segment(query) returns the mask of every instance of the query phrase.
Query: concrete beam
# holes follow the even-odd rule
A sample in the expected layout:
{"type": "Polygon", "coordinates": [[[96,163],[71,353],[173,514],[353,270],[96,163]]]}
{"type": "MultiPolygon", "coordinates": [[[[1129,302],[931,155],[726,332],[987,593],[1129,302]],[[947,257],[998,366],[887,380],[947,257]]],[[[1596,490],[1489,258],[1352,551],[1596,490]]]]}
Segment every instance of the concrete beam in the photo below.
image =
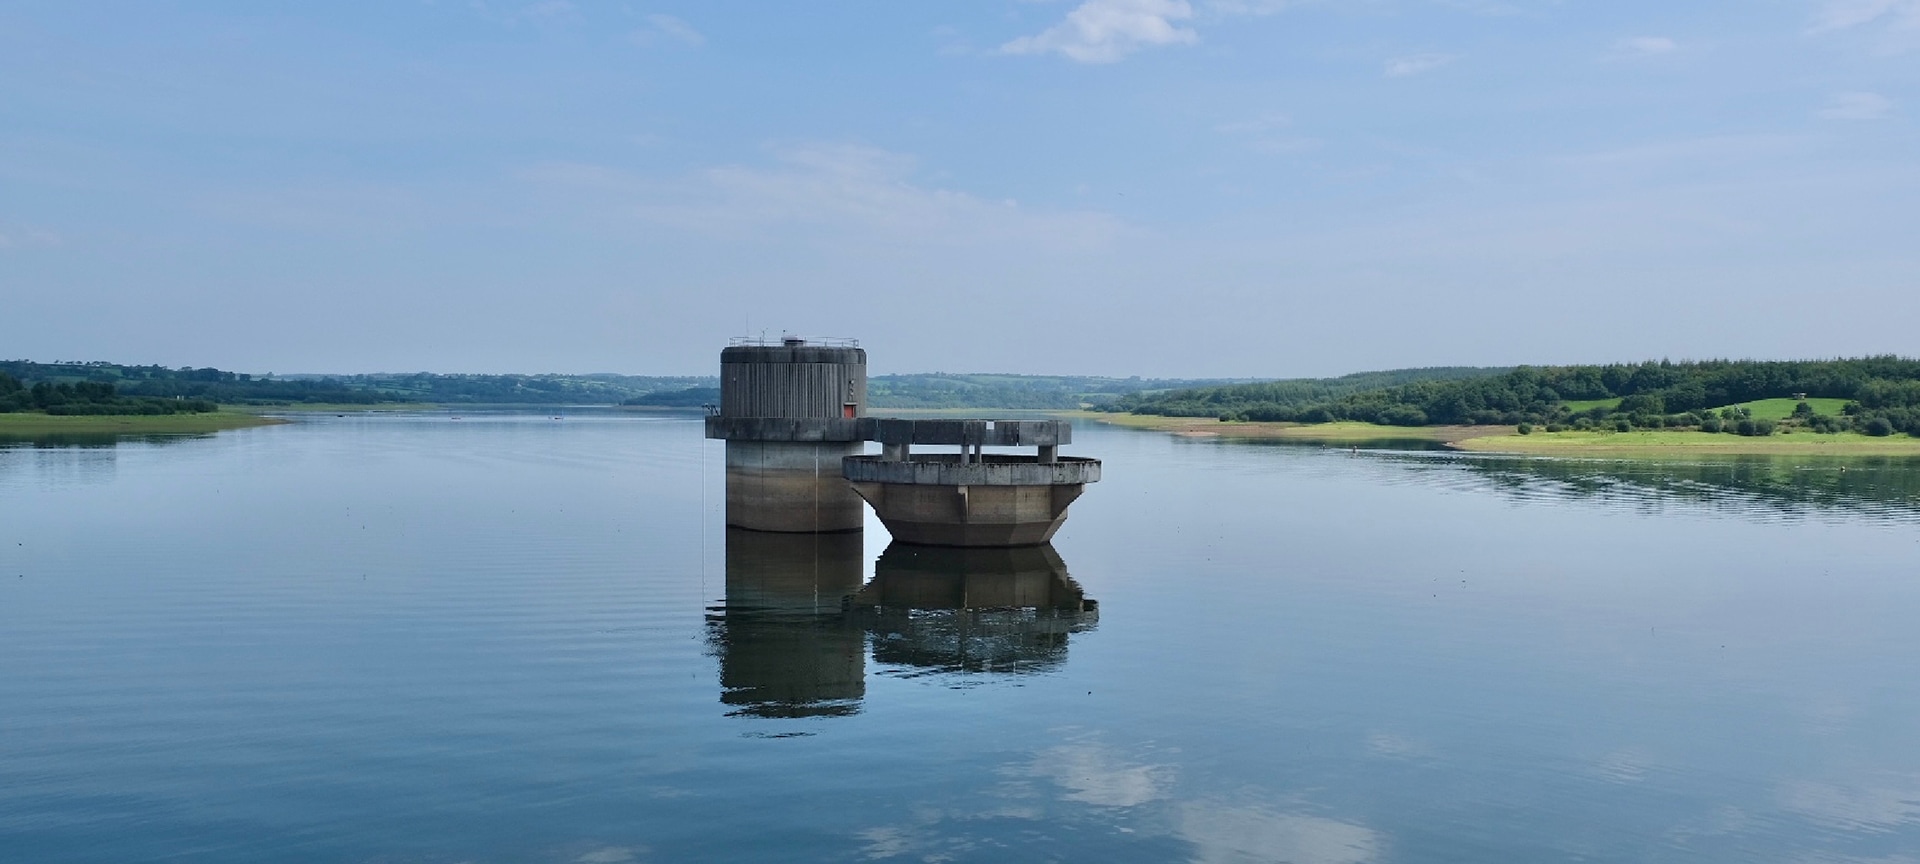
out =
{"type": "Polygon", "coordinates": [[[1071,422],[1059,420],[978,420],[862,418],[862,430],[866,440],[891,443],[991,446],[1058,446],[1072,442],[1071,422]]]}
{"type": "Polygon", "coordinates": [[[790,442],[801,443],[841,443],[866,441],[860,419],[836,418],[786,418],[709,416],[705,418],[705,438],[735,441],[790,442]]]}
{"type": "Polygon", "coordinates": [[[1029,457],[988,454],[980,462],[962,461],[960,454],[930,454],[908,461],[888,461],[882,456],[850,456],[842,460],[843,477],[854,482],[940,486],[1025,486],[1080,485],[1099,481],[1101,464],[1098,459],[1079,457],[1061,457],[1055,463],[1040,463],[1029,457]]]}

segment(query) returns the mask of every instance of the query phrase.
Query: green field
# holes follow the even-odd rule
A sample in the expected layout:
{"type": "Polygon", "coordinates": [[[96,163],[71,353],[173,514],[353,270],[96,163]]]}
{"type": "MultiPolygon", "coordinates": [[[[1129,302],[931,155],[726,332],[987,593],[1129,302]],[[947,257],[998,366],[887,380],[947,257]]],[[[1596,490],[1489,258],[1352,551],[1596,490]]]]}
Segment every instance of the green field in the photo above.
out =
{"type": "Polygon", "coordinates": [[[1607,399],[1589,400],[1570,400],[1563,402],[1570,412],[1578,413],[1597,408],[1605,408],[1610,411],[1618,407],[1621,401],[1621,396],[1607,399]]]}
{"type": "MultiPolygon", "coordinates": [[[[1784,420],[1792,416],[1799,401],[1789,398],[1775,398],[1742,403],[1725,407],[1748,409],[1754,419],[1784,420]]],[[[1805,400],[1816,414],[1840,416],[1849,400],[1829,398],[1810,398],[1805,400]]],[[[1723,409],[1715,407],[1715,413],[1723,409]]]]}
{"type": "Polygon", "coordinates": [[[224,430],[285,422],[248,414],[222,411],[215,413],[158,415],[79,415],[61,416],[38,413],[0,413],[0,438],[25,438],[39,436],[81,435],[138,435],[203,434],[224,430]]]}

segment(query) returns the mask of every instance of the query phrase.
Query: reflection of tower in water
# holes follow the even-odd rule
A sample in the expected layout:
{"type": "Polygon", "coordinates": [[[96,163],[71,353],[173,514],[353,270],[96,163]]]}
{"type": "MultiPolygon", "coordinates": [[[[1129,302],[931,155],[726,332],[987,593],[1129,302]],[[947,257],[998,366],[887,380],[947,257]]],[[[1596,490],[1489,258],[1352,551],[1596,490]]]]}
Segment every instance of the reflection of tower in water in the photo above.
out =
{"type": "Polygon", "coordinates": [[[875,578],[854,598],[861,624],[872,636],[875,662],[910,666],[933,672],[987,672],[1013,674],[1046,671],[1065,663],[1068,634],[1090,629],[1097,620],[1097,606],[1068,574],[1064,563],[1050,544],[1010,548],[949,548],[891,544],[876,563],[875,578]]]}
{"type": "Polygon", "coordinates": [[[859,532],[827,534],[780,534],[728,528],[726,543],[726,597],[724,606],[708,615],[708,641],[720,664],[721,700],[743,716],[776,717],[840,716],[857,712],[864,692],[865,635],[845,619],[845,598],[859,590],[862,577],[863,535],[859,532]]]}
{"type": "Polygon", "coordinates": [[[876,563],[874,581],[861,586],[863,539],[860,533],[796,535],[728,529],[725,603],[708,615],[708,643],[720,666],[721,700],[737,716],[792,718],[856,714],[864,697],[867,639],[871,635],[876,663],[912,667],[915,674],[969,673],[1014,674],[1047,671],[1065,662],[1068,634],[1091,629],[1098,615],[1051,545],[1006,549],[935,548],[892,543],[876,563]]]}

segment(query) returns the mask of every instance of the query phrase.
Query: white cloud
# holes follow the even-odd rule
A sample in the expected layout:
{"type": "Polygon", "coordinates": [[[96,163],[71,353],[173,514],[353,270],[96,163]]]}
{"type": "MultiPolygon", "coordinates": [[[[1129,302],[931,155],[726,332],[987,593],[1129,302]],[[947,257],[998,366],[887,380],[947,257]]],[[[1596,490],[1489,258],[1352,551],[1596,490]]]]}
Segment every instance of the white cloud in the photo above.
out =
{"type": "Polygon", "coordinates": [[[1640,36],[1619,40],[1614,47],[1621,53],[1645,56],[1670,54],[1678,50],[1678,43],[1671,38],[1655,36],[1640,36]]]}
{"type": "Polygon", "coordinates": [[[648,26],[629,33],[629,40],[635,44],[644,46],[653,44],[663,37],[670,39],[691,47],[701,47],[706,41],[704,35],[680,18],[663,14],[653,14],[646,16],[648,26]]]}
{"type": "Polygon", "coordinates": [[[1886,97],[1871,92],[1844,92],[1832,95],[1827,106],[1818,112],[1819,116],[1826,119],[1858,121],[1878,120],[1889,117],[1894,103],[1886,97]]]}
{"type": "Polygon", "coordinates": [[[1920,26],[1920,0],[1825,0],[1816,13],[1813,31],[1818,32],[1847,29],[1884,20],[1898,26],[1920,26]]]}
{"type": "Polygon", "coordinates": [[[1001,52],[1009,54],[1034,54],[1057,53],[1082,63],[1114,63],[1141,47],[1197,43],[1200,38],[1195,31],[1175,24],[1193,18],[1192,6],[1185,0],[1087,0],[1068,14],[1062,22],[1036,35],[1018,38],[1001,45],[1001,52]]]}
{"type": "Polygon", "coordinates": [[[1386,77],[1410,77],[1426,73],[1447,65],[1458,59],[1457,55],[1437,53],[1425,53],[1392,59],[1386,62],[1383,73],[1386,77]]]}

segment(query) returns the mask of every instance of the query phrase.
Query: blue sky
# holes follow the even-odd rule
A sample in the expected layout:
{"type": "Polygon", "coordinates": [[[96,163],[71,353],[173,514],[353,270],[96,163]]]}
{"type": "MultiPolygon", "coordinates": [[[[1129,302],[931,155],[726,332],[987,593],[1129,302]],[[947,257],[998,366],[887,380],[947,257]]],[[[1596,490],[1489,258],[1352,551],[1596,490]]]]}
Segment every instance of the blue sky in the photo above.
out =
{"type": "Polygon", "coordinates": [[[280,371],[711,371],[727,336],[787,332],[861,337],[877,372],[933,370],[1203,376],[1309,376],[1397,366],[1920,353],[1920,219],[1920,0],[1755,0],[1681,3],[1503,0],[976,0],[813,3],[439,2],[428,3],[0,2],[0,355],[280,371]]]}

